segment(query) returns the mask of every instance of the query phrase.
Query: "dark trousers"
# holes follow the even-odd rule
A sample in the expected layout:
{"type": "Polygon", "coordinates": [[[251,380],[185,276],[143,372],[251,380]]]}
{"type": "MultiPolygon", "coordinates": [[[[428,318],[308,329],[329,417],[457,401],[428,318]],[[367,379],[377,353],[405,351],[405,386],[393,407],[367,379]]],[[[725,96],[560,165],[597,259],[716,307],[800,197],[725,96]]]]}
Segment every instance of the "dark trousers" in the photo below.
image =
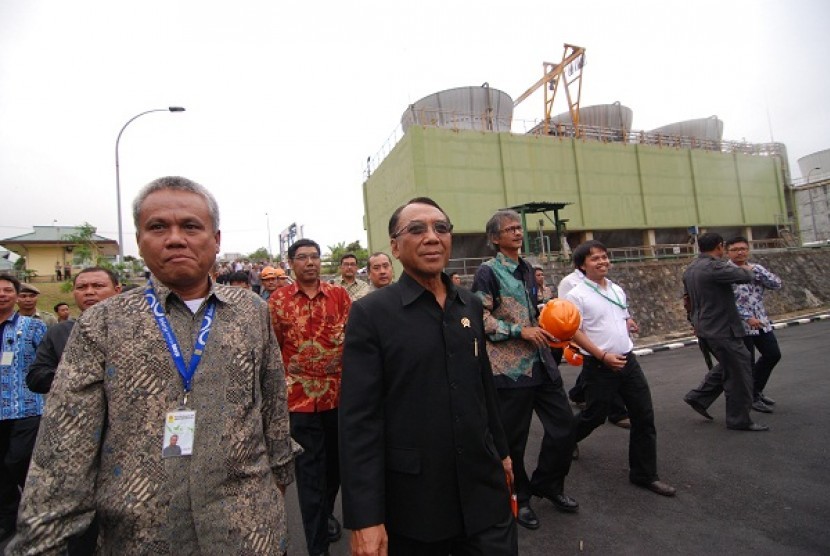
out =
{"type": "Polygon", "coordinates": [[[518,555],[518,536],[516,523],[511,513],[506,520],[468,537],[460,537],[434,542],[424,542],[397,535],[392,532],[388,532],[388,554],[396,556],[513,556],[518,555]]]}
{"type": "Polygon", "coordinates": [[[564,480],[570,469],[574,444],[574,418],[560,379],[553,381],[546,372],[542,372],[543,383],[537,386],[518,388],[504,388],[498,389],[501,420],[508,440],[514,475],[514,484],[519,504],[528,503],[532,494],[551,496],[563,493],[564,480]],[[535,411],[542,425],[544,432],[536,468],[529,480],[524,464],[525,452],[533,411],[535,411]]]}
{"type": "Polygon", "coordinates": [[[713,368],[712,353],[704,339],[698,337],[698,346],[704,358],[707,367],[710,371],[713,368]]]}
{"type": "Polygon", "coordinates": [[[292,438],[303,447],[304,452],[295,458],[295,472],[300,509],[309,554],[318,554],[326,552],[329,546],[327,527],[328,519],[333,513],[334,505],[340,485],[340,476],[338,456],[338,411],[336,409],[315,413],[290,412],[290,430],[292,438]]]}
{"type": "Polygon", "coordinates": [[[765,388],[774,367],[781,360],[781,354],[776,337],[773,331],[765,332],[761,331],[758,335],[749,335],[744,337],[744,342],[750,353],[752,364],[753,388],[754,399],[758,397],[765,388]],[[756,361],[755,354],[756,347],[760,355],[756,361]]]}
{"type": "MultiPolygon", "coordinates": [[[[614,424],[629,417],[624,401],[620,395],[616,395],[612,401],[611,405],[608,412],[608,420],[614,424]]],[[[585,403],[585,375],[583,369],[577,378],[574,386],[568,392],[569,399],[575,403],[585,403]]]]}
{"type": "Polygon", "coordinates": [[[635,355],[628,352],[626,365],[619,371],[610,370],[594,357],[585,357],[583,368],[586,385],[585,389],[587,408],[577,416],[576,441],[580,441],[586,437],[596,428],[604,423],[617,395],[621,396],[628,410],[631,425],[629,443],[629,478],[633,483],[646,484],[659,479],[656,468],[656,430],[654,422],[654,414],[649,386],[635,355]]]}
{"type": "Polygon", "coordinates": [[[19,419],[0,420],[0,528],[8,530],[14,530],[20,501],[20,494],[24,486],[40,422],[40,416],[19,419]]]}
{"type": "Polygon", "coordinates": [[[744,428],[752,423],[750,410],[753,399],[752,386],[752,370],[750,354],[744,343],[743,338],[705,338],[705,345],[718,361],[706,375],[701,384],[686,395],[685,399],[695,401],[707,409],[723,391],[726,398],[726,424],[728,428],[744,428]]]}

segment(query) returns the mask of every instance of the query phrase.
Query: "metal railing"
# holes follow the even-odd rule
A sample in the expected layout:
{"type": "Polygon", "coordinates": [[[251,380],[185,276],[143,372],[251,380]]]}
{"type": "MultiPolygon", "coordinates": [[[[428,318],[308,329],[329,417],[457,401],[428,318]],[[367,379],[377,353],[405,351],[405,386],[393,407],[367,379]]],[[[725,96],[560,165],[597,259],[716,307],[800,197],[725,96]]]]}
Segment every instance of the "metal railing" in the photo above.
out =
{"type": "MultiPolygon", "coordinates": [[[[785,156],[785,146],[780,143],[751,143],[743,141],[715,140],[688,136],[642,131],[618,129],[607,127],[580,125],[577,130],[572,124],[552,124],[548,126],[548,136],[564,138],[576,138],[591,141],[649,145],[674,149],[687,148],[726,153],[739,153],[760,156],[785,156]]],[[[457,112],[420,110],[417,124],[423,127],[442,127],[456,131],[463,129],[485,132],[493,132],[488,126],[488,117],[487,113],[469,114],[457,112]],[[451,125],[441,125],[440,122],[451,122],[451,125]]],[[[404,135],[402,125],[398,123],[375,154],[367,158],[364,176],[367,180],[394,148],[404,135]]],[[[545,126],[538,120],[525,120],[513,118],[511,128],[511,133],[524,135],[528,134],[543,135],[545,126]]]]}
{"type": "MultiPolygon", "coordinates": [[[[687,244],[662,244],[650,246],[637,246],[608,248],[608,255],[611,260],[617,262],[634,262],[677,259],[694,257],[697,253],[694,245],[686,243],[687,244]]],[[[472,275],[481,263],[489,259],[491,257],[477,257],[475,258],[466,258],[450,259],[446,269],[447,273],[456,272],[464,276],[472,275]]],[[[753,252],[759,252],[786,249],[792,247],[787,246],[784,240],[780,238],[750,240],[750,247],[753,252]]],[[[557,263],[561,263],[571,260],[560,252],[552,251],[545,254],[545,258],[539,258],[538,262],[547,268],[551,268],[557,263]]],[[[830,249],[830,243],[814,246],[819,247],[824,246],[830,249]]],[[[531,254],[534,258],[537,254],[531,254]]]]}

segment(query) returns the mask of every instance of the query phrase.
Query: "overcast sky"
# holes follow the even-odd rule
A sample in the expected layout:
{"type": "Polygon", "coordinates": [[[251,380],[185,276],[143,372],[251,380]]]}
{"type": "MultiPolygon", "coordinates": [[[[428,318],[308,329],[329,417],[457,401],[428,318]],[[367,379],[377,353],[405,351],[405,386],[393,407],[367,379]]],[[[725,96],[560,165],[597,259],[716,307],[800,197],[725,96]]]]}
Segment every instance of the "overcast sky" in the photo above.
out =
{"type": "MultiPolygon", "coordinates": [[[[314,2],[246,1],[0,0],[0,190],[2,194],[1,238],[30,232],[33,225],[94,225],[102,235],[117,239],[114,150],[117,133],[132,116],[146,110],[180,104],[186,113],[159,112],[143,116],[128,126],[119,145],[126,254],[137,255],[130,205],[139,187],[159,176],[175,174],[192,178],[212,190],[220,203],[223,251],[247,253],[268,244],[268,221],[275,253],[280,231],[294,221],[323,246],[358,240],[365,246],[361,184],[367,157],[375,154],[397,126],[406,105],[438,90],[488,83],[516,98],[542,75],[542,61],[559,61],[564,42],[586,47],[582,106],[620,101],[634,111],[633,129],[647,129],[682,120],[718,115],[724,122],[724,139],[785,143],[795,179],[800,177],[796,159],[830,147],[829,3],[824,0],[651,2],[641,1],[414,1],[314,2]]],[[[533,120],[544,115],[540,92],[520,105],[515,118],[533,120]]],[[[558,98],[555,113],[566,110],[558,98]]]]}

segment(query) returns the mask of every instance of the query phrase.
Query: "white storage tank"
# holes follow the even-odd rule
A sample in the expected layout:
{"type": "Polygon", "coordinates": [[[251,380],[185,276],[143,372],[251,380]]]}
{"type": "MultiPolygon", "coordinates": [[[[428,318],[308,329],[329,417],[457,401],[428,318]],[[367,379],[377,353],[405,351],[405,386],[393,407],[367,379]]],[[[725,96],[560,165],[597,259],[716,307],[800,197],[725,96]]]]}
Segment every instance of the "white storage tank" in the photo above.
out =
{"type": "Polygon", "coordinates": [[[827,179],[830,175],[830,149],[826,149],[805,156],[798,159],[798,164],[800,172],[806,183],[808,178],[811,183],[820,180],[827,179]]]}
{"type": "Polygon", "coordinates": [[[408,107],[401,117],[401,124],[404,132],[412,125],[419,125],[486,131],[510,131],[513,112],[513,99],[502,91],[490,87],[486,83],[479,87],[463,87],[450,89],[434,93],[423,98],[408,107]]]}
{"type": "MultiPolygon", "coordinates": [[[[594,105],[585,107],[580,107],[579,112],[579,123],[581,127],[591,127],[608,129],[618,131],[628,131],[632,129],[633,115],[632,109],[623,105],[618,101],[611,104],[594,105]]],[[[569,126],[573,124],[570,112],[565,112],[551,118],[551,126],[559,124],[569,126]]]]}
{"type": "Polygon", "coordinates": [[[652,130],[648,133],[670,136],[688,137],[702,140],[715,141],[721,141],[723,133],[723,122],[715,115],[705,118],[693,119],[669,124],[652,130]]]}

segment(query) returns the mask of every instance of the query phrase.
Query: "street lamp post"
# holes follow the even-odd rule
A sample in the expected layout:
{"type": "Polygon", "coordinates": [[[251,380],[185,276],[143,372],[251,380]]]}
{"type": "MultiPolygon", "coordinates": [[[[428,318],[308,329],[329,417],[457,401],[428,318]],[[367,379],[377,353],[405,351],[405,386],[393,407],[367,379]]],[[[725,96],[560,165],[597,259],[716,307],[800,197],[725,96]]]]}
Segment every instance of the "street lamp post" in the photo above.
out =
{"type": "Polygon", "coordinates": [[[118,234],[119,253],[118,262],[123,264],[124,258],[123,232],[122,223],[121,197],[120,188],[120,175],[119,152],[119,146],[121,137],[124,131],[133,121],[142,116],[154,112],[161,112],[165,111],[174,112],[184,112],[185,108],[177,106],[171,106],[164,109],[152,109],[138,114],[127,121],[121,129],[118,134],[115,146],[116,187],[117,201],[117,212],[118,234]]]}

